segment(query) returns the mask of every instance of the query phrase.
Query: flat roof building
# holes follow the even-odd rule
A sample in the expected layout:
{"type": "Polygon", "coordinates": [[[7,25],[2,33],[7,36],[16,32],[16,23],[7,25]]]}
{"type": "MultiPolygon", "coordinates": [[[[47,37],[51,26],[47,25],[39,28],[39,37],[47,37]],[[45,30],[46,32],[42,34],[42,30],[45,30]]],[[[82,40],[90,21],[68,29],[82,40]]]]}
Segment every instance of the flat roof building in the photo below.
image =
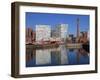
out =
{"type": "Polygon", "coordinates": [[[56,31],[55,29],[57,35],[62,39],[66,39],[68,35],[68,24],[61,24],[57,25],[56,31]]]}
{"type": "Polygon", "coordinates": [[[51,26],[49,25],[36,25],[36,41],[42,41],[40,40],[46,41],[44,40],[49,40],[51,36],[51,26]]]}

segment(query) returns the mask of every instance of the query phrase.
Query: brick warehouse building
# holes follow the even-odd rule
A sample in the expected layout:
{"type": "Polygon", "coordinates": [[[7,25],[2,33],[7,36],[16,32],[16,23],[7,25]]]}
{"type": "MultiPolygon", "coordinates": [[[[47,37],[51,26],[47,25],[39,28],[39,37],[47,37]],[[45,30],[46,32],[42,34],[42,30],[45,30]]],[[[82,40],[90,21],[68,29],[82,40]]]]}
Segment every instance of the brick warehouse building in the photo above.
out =
{"type": "Polygon", "coordinates": [[[32,30],[32,28],[27,28],[26,31],[26,44],[31,44],[35,42],[35,31],[32,30]]]}

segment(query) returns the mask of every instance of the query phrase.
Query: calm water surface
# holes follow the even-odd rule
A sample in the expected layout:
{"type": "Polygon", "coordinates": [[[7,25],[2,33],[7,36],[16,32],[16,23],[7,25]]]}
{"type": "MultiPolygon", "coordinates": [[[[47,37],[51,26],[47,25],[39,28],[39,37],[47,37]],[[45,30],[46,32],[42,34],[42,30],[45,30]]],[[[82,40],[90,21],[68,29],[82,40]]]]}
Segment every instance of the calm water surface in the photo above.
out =
{"type": "Polygon", "coordinates": [[[41,66],[56,66],[60,65],[58,66],[63,65],[78,65],[85,64],[89,64],[89,53],[84,52],[84,50],[82,49],[71,49],[73,48],[69,49],[64,46],[65,45],[60,45],[60,46],[56,48],[42,49],[34,49],[30,48],[26,49],[26,67],[30,67],[41,66]]]}

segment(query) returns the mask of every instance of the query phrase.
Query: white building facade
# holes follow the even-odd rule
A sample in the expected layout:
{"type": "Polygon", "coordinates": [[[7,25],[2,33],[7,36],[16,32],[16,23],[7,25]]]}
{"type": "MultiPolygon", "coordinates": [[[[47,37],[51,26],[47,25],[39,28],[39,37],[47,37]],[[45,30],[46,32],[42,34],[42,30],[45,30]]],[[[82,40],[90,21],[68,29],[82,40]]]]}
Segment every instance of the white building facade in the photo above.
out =
{"type": "Polygon", "coordinates": [[[46,41],[44,40],[49,40],[51,36],[51,26],[49,25],[36,25],[36,41],[42,41],[40,40],[46,41]]]}

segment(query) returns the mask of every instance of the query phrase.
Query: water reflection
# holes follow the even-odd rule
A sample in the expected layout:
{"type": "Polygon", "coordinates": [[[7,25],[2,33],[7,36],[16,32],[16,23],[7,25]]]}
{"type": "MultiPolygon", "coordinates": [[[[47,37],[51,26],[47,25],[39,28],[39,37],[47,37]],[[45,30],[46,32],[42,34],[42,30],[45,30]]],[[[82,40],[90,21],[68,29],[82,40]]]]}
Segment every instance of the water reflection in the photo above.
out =
{"type": "Polygon", "coordinates": [[[50,50],[46,50],[48,49],[44,50],[36,50],[36,65],[41,65],[50,64],[51,62],[51,57],[50,50]]]}
{"type": "Polygon", "coordinates": [[[26,67],[42,66],[49,66],[64,65],[70,65],[85,64],[89,64],[89,53],[87,53],[84,49],[80,48],[82,49],[69,49],[64,46],[66,45],[60,45],[60,46],[56,48],[42,49],[37,49],[27,48],[26,51],[26,67]]]}

